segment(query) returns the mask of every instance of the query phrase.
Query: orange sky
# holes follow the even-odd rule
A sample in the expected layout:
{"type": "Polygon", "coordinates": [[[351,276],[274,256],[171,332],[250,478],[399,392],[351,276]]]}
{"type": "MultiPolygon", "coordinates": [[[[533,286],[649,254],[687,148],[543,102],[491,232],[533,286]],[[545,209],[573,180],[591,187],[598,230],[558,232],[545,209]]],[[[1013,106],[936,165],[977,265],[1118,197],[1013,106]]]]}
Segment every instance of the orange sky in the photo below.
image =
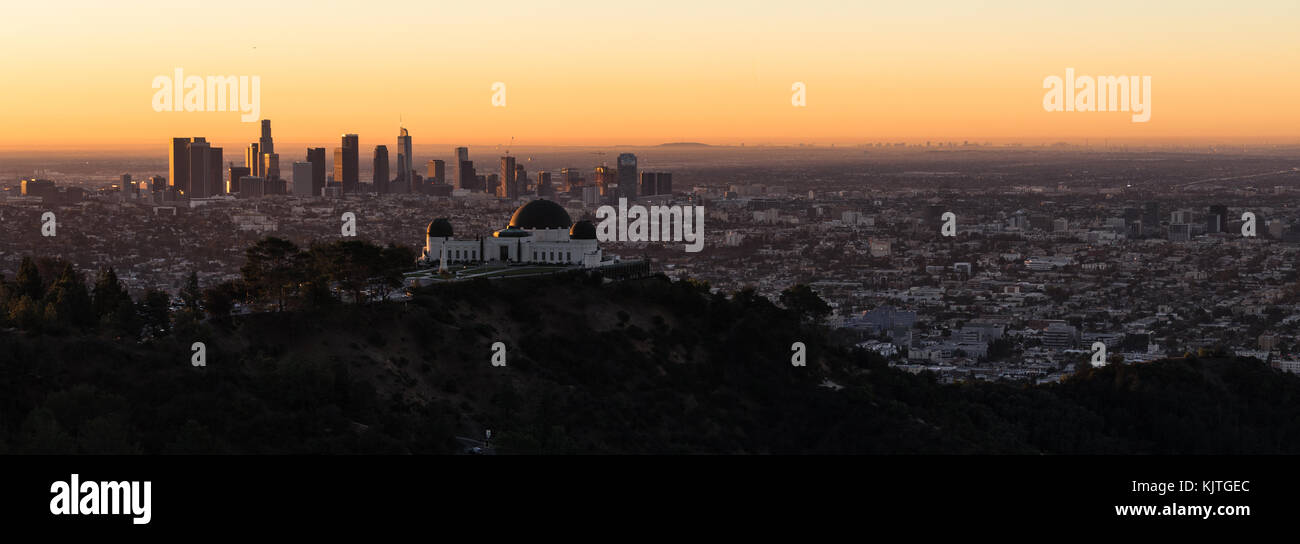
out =
{"type": "Polygon", "coordinates": [[[179,67],[188,75],[258,75],[261,117],[273,119],[276,141],[335,146],[342,132],[360,133],[363,147],[395,144],[399,115],[419,146],[465,144],[574,145],[653,144],[669,141],[772,143],[954,140],[1029,141],[1083,140],[1300,142],[1300,23],[1300,2],[1086,2],[831,2],[819,1],[673,2],[205,2],[172,0],[165,2],[15,2],[7,4],[0,22],[0,74],[0,150],[163,147],[171,136],[204,136],[234,149],[256,139],[257,127],[231,112],[154,112],[152,80],[179,67]],[[1132,123],[1127,112],[1046,112],[1042,106],[1044,76],[1063,76],[1069,66],[1079,75],[1151,75],[1153,113],[1148,123],[1132,123]],[[807,84],[807,107],[791,106],[793,82],[807,84]],[[506,107],[492,107],[491,84],[506,83],[506,107]]]}

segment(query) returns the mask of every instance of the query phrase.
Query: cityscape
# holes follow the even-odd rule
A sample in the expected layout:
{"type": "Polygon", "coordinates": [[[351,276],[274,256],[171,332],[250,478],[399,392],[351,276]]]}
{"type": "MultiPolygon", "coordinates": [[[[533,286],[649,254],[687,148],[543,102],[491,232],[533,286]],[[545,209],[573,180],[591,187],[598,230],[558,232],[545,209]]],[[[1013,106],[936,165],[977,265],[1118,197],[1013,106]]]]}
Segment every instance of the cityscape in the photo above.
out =
{"type": "Polygon", "coordinates": [[[632,529],[763,531],[854,525],[855,537],[901,528],[1028,539],[1094,533],[1107,539],[1136,530],[1257,532],[1262,521],[1289,528],[1300,478],[1300,353],[1300,4],[1293,0],[1096,2],[1083,6],[1017,1],[848,2],[840,1],[481,2],[50,1],[6,4],[0,27],[0,249],[0,454],[7,466],[0,521],[24,534],[238,532],[284,528],[296,534],[425,534],[465,528],[503,539],[509,530],[616,539],[632,529]]]}
{"type": "Polygon", "coordinates": [[[1111,360],[1134,364],[1205,351],[1255,357],[1284,372],[1300,373],[1300,297],[1295,266],[1300,255],[1300,164],[1293,149],[1096,149],[1062,145],[1034,147],[942,142],[753,149],[680,143],[617,152],[614,167],[604,162],[605,150],[541,149],[491,158],[489,168],[477,169],[467,146],[415,156],[410,131],[399,128],[392,165],[385,144],[374,145],[369,176],[359,168],[359,135],[344,134],[329,163],[324,147],[306,148],[283,178],[269,120],[263,120],[259,140],[249,145],[241,166],[200,137],[171,139],[164,173],[136,170],[107,181],[104,169],[54,180],[26,176],[3,190],[0,213],[8,225],[29,225],[4,241],[0,273],[13,278],[30,247],[88,270],[112,268],[133,293],[159,287],[179,302],[179,292],[192,272],[206,286],[239,279],[243,250],[262,236],[278,236],[306,245],[319,238],[339,238],[339,216],[354,213],[360,239],[419,248],[425,246],[424,226],[436,217],[447,218],[458,233],[492,233],[517,207],[536,199],[555,201],[575,220],[593,221],[597,207],[624,199],[645,203],[699,205],[706,209],[705,252],[691,255],[668,243],[601,242],[607,252],[649,262],[654,271],[675,279],[699,279],[721,293],[750,289],[773,300],[794,284],[808,284],[831,308],[824,321],[908,372],[934,372],[945,381],[1018,380],[1040,383],[1064,379],[1103,342],[1111,360]],[[42,237],[40,216],[47,210],[56,213],[59,236],[42,237]],[[943,235],[944,213],[953,213],[953,236],[943,235]],[[115,225],[116,236],[101,231],[104,224],[115,225]]]}

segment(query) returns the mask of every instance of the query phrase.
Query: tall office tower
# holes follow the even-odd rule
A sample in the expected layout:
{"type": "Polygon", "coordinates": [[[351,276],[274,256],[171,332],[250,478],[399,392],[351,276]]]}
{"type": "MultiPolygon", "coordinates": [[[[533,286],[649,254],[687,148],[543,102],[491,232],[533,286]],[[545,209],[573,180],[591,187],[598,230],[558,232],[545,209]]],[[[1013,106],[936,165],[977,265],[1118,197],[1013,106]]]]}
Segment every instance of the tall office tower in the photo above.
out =
{"type": "Polygon", "coordinates": [[[397,141],[398,164],[399,168],[397,180],[412,192],[416,192],[412,186],[413,179],[412,174],[415,168],[412,147],[412,140],[407,129],[403,127],[399,127],[399,135],[397,141]]]}
{"type": "Polygon", "coordinates": [[[462,164],[469,161],[468,151],[468,147],[457,147],[455,150],[455,159],[452,164],[456,169],[454,181],[458,189],[472,189],[473,183],[466,185],[462,182],[475,179],[473,176],[466,176],[462,174],[461,167],[462,164]]]}
{"type": "Polygon", "coordinates": [[[251,143],[245,152],[245,165],[249,170],[251,175],[256,177],[262,175],[261,169],[262,161],[261,155],[258,143],[251,143]]]}
{"type": "Polygon", "coordinates": [[[515,168],[514,181],[515,182],[518,195],[522,195],[529,192],[529,181],[525,166],[521,164],[517,164],[515,168]]]}
{"type": "Polygon", "coordinates": [[[483,188],[478,183],[478,177],[472,161],[465,160],[460,162],[458,166],[458,181],[457,188],[469,190],[482,190],[483,188]]]}
{"type": "Polygon", "coordinates": [[[208,175],[206,195],[211,196],[221,195],[225,193],[225,184],[223,180],[223,166],[224,160],[222,147],[211,147],[209,151],[209,165],[210,171],[208,175]]]}
{"type": "Polygon", "coordinates": [[[1160,224],[1158,202],[1146,202],[1143,206],[1142,224],[1145,232],[1153,232],[1160,224]]]}
{"type": "Polygon", "coordinates": [[[388,151],[385,145],[378,145],[374,147],[373,162],[373,181],[374,191],[379,194],[385,194],[389,192],[389,162],[388,151]]]}
{"type": "MultiPolygon", "coordinates": [[[[274,153],[263,153],[261,157],[261,165],[260,169],[261,177],[265,178],[269,183],[273,180],[280,179],[280,171],[279,167],[278,154],[274,153]]],[[[268,193],[272,192],[268,189],[268,193]]]]}
{"type": "Polygon", "coordinates": [[[429,160],[427,164],[427,177],[432,184],[437,184],[441,185],[446,183],[445,170],[445,162],[442,160],[433,159],[435,160],[429,160]]]}
{"type": "Polygon", "coordinates": [[[637,159],[635,155],[631,153],[623,153],[618,156],[617,162],[618,174],[619,196],[631,199],[637,197],[637,159]]]}
{"type": "Polygon", "coordinates": [[[295,161],[292,166],[293,184],[292,194],[295,196],[313,196],[314,172],[314,163],[306,161],[295,161]]]}
{"type": "Polygon", "coordinates": [[[162,176],[154,176],[149,179],[149,191],[152,193],[161,193],[165,191],[167,186],[167,179],[162,176]]]}
{"type": "Polygon", "coordinates": [[[580,170],[575,168],[563,168],[561,171],[561,175],[564,191],[571,191],[577,187],[581,187],[584,183],[580,170]]]}
{"type": "Polygon", "coordinates": [[[187,198],[201,198],[209,196],[206,191],[209,186],[208,178],[213,168],[209,163],[210,157],[210,146],[203,137],[192,138],[187,148],[187,159],[189,167],[187,185],[183,186],[175,185],[187,198]]]}
{"type": "Polygon", "coordinates": [[[258,141],[260,152],[264,154],[275,153],[274,146],[271,134],[271,121],[268,119],[261,119],[261,135],[258,141]]]}
{"type": "Polygon", "coordinates": [[[265,195],[265,182],[264,178],[257,176],[244,176],[239,180],[240,192],[240,198],[257,198],[265,195]]]}
{"type": "Polygon", "coordinates": [[[660,195],[671,195],[673,191],[672,186],[672,173],[660,172],[657,176],[657,189],[655,194],[660,195]]]}
{"type": "Polygon", "coordinates": [[[554,195],[551,178],[551,173],[547,171],[540,171],[537,173],[536,194],[541,197],[550,196],[554,195]]]}
{"type": "Polygon", "coordinates": [[[640,183],[639,194],[645,196],[649,196],[657,194],[657,174],[652,172],[640,172],[640,183]]]}
{"type": "Polygon", "coordinates": [[[127,187],[131,184],[132,178],[131,174],[127,173],[120,174],[120,187],[123,192],[127,191],[127,187]]]}
{"type": "Polygon", "coordinates": [[[343,170],[343,166],[345,161],[344,156],[345,152],[343,147],[335,147],[333,153],[333,173],[331,181],[333,185],[340,185],[344,175],[343,170]]]}
{"type": "Polygon", "coordinates": [[[518,198],[520,193],[518,185],[516,182],[516,166],[515,157],[509,156],[503,156],[501,159],[501,166],[500,183],[496,192],[497,196],[512,199],[518,198]]]}
{"type": "Polygon", "coordinates": [[[1217,229],[1206,231],[1212,233],[1218,233],[1226,231],[1228,224],[1228,217],[1227,206],[1221,205],[1212,205],[1208,207],[1211,219],[1207,220],[1207,228],[1212,222],[1217,224],[1217,229]]]}
{"type": "Polygon", "coordinates": [[[243,177],[252,175],[248,167],[233,166],[233,161],[229,166],[229,182],[226,192],[234,194],[240,192],[239,180],[243,177]]]}
{"type": "Polygon", "coordinates": [[[357,191],[359,182],[359,137],[355,134],[344,134],[341,140],[342,146],[335,149],[334,180],[340,184],[344,193],[353,193],[357,191]]]}
{"type": "Polygon", "coordinates": [[[602,196],[611,195],[610,187],[617,187],[617,174],[615,170],[605,165],[596,166],[594,173],[594,183],[598,189],[598,193],[602,196]]]}
{"type": "Polygon", "coordinates": [[[171,186],[180,189],[188,188],[189,171],[188,156],[188,146],[191,140],[190,138],[172,138],[171,147],[169,151],[169,170],[168,179],[171,186]]]}
{"type": "Polygon", "coordinates": [[[484,188],[484,192],[490,194],[498,194],[502,191],[501,186],[501,180],[499,174],[490,174],[485,178],[479,175],[479,178],[483,179],[484,188]]]}
{"type": "MultiPolygon", "coordinates": [[[[397,155],[397,174],[392,184],[409,189],[411,183],[405,179],[403,172],[409,170],[407,164],[407,158],[403,153],[399,152],[397,155]]],[[[403,190],[401,191],[393,191],[396,192],[405,193],[409,191],[403,190]]]]}
{"type": "Polygon", "coordinates": [[[320,196],[322,191],[325,186],[326,168],[326,148],[307,148],[307,153],[306,160],[313,164],[312,192],[313,196],[320,196]]]}

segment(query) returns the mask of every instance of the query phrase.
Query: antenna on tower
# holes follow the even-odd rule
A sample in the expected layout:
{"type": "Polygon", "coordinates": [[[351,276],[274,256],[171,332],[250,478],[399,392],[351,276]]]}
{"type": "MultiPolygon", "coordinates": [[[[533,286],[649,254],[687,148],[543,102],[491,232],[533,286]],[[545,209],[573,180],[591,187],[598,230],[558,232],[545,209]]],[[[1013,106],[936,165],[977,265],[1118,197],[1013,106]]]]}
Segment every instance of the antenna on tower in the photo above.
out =
{"type": "Polygon", "coordinates": [[[512,135],[505,151],[505,155],[508,156],[510,155],[510,147],[512,147],[514,139],[515,139],[512,135]]]}

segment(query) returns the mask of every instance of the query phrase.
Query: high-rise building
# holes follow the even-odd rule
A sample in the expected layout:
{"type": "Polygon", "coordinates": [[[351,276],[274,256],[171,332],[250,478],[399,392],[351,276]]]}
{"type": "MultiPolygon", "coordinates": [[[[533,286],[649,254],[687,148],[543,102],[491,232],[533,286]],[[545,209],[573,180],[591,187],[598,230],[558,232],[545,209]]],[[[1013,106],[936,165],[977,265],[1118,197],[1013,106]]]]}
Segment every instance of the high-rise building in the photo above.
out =
{"type": "Polygon", "coordinates": [[[1207,220],[1207,232],[1212,233],[1218,233],[1225,232],[1228,225],[1228,217],[1227,206],[1221,205],[1211,205],[1209,208],[1210,219],[1207,220]]]}
{"type": "Polygon", "coordinates": [[[211,147],[209,150],[209,157],[208,162],[210,170],[206,180],[207,186],[205,192],[207,196],[213,196],[225,194],[225,185],[223,177],[223,167],[224,161],[223,148],[219,147],[211,147]]]}
{"type": "Polygon", "coordinates": [[[515,157],[509,155],[501,157],[501,166],[500,183],[496,192],[497,196],[510,199],[514,199],[518,198],[520,193],[518,185],[516,181],[516,164],[515,157]]]}
{"type": "MultiPolygon", "coordinates": [[[[373,179],[374,191],[379,194],[385,194],[389,192],[389,162],[388,151],[385,145],[378,145],[374,147],[373,164],[373,179]]],[[[399,173],[399,181],[401,176],[399,173]]]]}
{"type": "Polygon", "coordinates": [[[660,195],[670,195],[673,193],[672,178],[672,174],[667,172],[661,172],[657,174],[657,189],[655,194],[660,195]]]}
{"type": "Polygon", "coordinates": [[[412,185],[413,179],[412,175],[415,167],[412,148],[412,140],[407,129],[403,127],[399,127],[399,135],[397,139],[398,167],[397,179],[399,184],[403,185],[406,190],[402,192],[415,192],[412,185]]]}
{"type": "Polygon", "coordinates": [[[321,147],[307,149],[306,161],[313,164],[312,192],[313,196],[320,196],[325,185],[326,169],[326,149],[321,147]]]}
{"type": "Polygon", "coordinates": [[[187,148],[188,174],[188,182],[185,186],[175,185],[187,198],[203,198],[209,196],[206,191],[210,186],[209,177],[214,169],[210,162],[210,146],[203,137],[196,137],[190,141],[187,148]]]}
{"type": "Polygon", "coordinates": [[[1143,204],[1143,212],[1141,221],[1144,231],[1149,233],[1154,231],[1160,224],[1159,213],[1159,204],[1156,202],[1147,202],[1143,204]]]}
{"type": "Polygon", "coordinates": [[[594,183],[598,189],[599,195],[604,196],[613,195],[612,188],[616,188],[618,183],[617,176],[617,171],[605,165],[596,166],[594,173],[594,183]]]}
{"type": "Polygon", "coordinates": [[[643,196],[648,196],[657,194],[657,173],[651,172],[640,172],[640,183],[639,194],[643,196]]]}
{"type": "Polygon", "coordinates": [[[472,161],[465,160],[460,162],[458,166],[458,188],[461,189],[482,191],[484,188],[479,183],[476,171],[472,161]]]}
{"type": "Polygon", "coordinates": [[[554,191],[552,186],[551,173],[547,171],[539,171],[537,175],[536,192],[538,196],[544,197],[553,195],[554,191]]]}
{"type": "Polygon", "coordinates": [[[188,155],[188,146],[191,140],[190,138],[173,138],[169,152],[169,168],[168,179],[170,186],[179,190],[183,190],[188,187],[189,172],[188,155]]]}
{"type": "Polygon", "coordinates": [[[571,191],[582,186],[585,181],[582,176],[579,169],[575,168],[563,168],[561,171],[561,178],[563,186],[561,189],[564,191],[571,191]]]}
{"type": "Polygon", "coordinates": [[[259,176],[244,176],[239,180],[240,191],[239,198],[258,198],[266,195],[265,186],[265,179],[259,176]]]}
{"type": "Polygon", "coordinates": [[[1191,235],[1191,225],[1184,223],[1178,223],[1174,224],[1170,224],[1168,230],[1167,239],[1172,242],[1183,242],[1190,241],[1191,235]]]}
{"type": "MultiPolygon", "coordinates": [[[[273,180],[281,179],[279,165],[278,154],[274,153],[262,153],[261,158],[260,175],[266,179],[269,183],[273,180]]],[[[274,194],[269,188],[266,193],[274,194]]]]}
{"type": "Polygon", "coordinates": [[[24,196],[38,196],[44,198],[51,198],[55,196],[57,192],[55,183],[51,180],[31,178],[25,178],[21,180],[21,194],[24,196]]]}
{"type": "Polygon", "coordinates": [[[292,166],[293,184],[293,195],[298,196],[320,196],[313,193],[314,176],[314,163],[306,161],[295,161],[292,166]]]}
{"type": "Polygon", "coordinates": [[[358,190],[359,178],[359,162],[359,137],[355,134],[344,134],[341,139],[342,146],[335,149],[334,180],[341,184],[343,193],[353,193],[358,190]]]}
{"type": "Polygon", "coordinates": [[[259,139],[259,146],[260,152],[264,154],[275,153],[274,146],[271,134],[271,121],[268,119],[261,119],[261,135],[259,139]]]}
{"type": "Polygon", "coordinates": [[[261,170],[262,160],[258,143],[251,143],[245,152],[245,165],[249,170],[251,176],[262,176],[261,170]]]}
{"type": "Polygon", "coordinates": [[[250,169],[247,167],[234,166],[233,161],[229,166],[229,182],[225,192],[234,194],[240,192],[239,181],[242,177],[251,175],[250,169]]]}
{"type": "Polygon", "coordinates": [[[461,168],[462,164],[469,161],[468,151],[468,147],[457,147],[455,150],[455,159],[453,163],[457,170],[454,180],[458,189],[469,189],[473,188],[472,180],[475,179],[473,174],[467,176],[463,174],[461,168]],[[466,180],[470,182],[468,185],[465,184],[466,180]]]}
{"type": "Polygon", "coordinates": [[[427,162],[427,178],[431,183],[440,185],[446,183],[445,170],[445,164],[443,160],[434,159],[427,162]]]}
{"type": "Polygon", "coordinates": [[[619,191],[618,196],[631,199],[637,197],[637,159],[635,155],[631,153],[623,153],[618,156],[617,164],[618,172],[618,181],[619,191]]]}

